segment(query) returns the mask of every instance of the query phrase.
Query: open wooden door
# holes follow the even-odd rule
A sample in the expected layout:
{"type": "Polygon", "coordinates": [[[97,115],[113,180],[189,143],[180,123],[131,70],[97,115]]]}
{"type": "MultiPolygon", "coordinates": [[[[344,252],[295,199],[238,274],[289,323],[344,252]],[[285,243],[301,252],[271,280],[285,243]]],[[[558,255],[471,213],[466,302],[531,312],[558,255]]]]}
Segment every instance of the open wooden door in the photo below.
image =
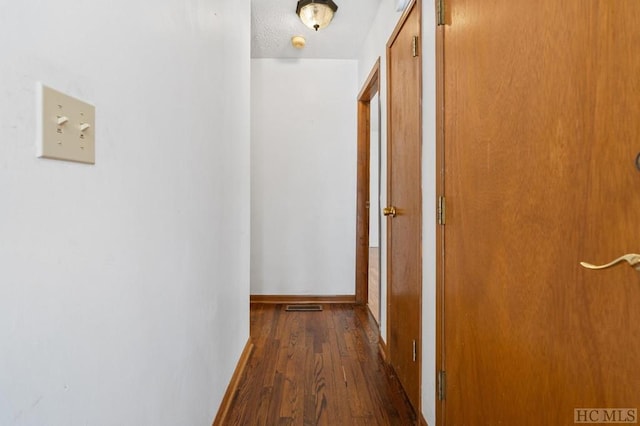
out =
{"type": "Polygon", "coordinates": [[[388,337],[389,358],[416,412],[420,413],[421,353],[421,296],[422,274],[421,247],[422,241],[421,180],[421,58],[419,54],[420,18],[419,2],[414,1],[408,6],[387,46],[388,85],[387,199],[390,204],[384,211],[387,217],[388,337]]]}
{"type": "Polygon", "coordinates": [[[640,273],[624,262],[606,270],[588,270],[580,262],[605,263],[626,253],[640,253],[640,2],[636,0],[544,0],[530,1],[498,0],[446,0],[447,15],[444,30],[444,194],[446,198],[446,224],[444,228],[444,278],[440,319],[445,343],[440,345],[446,376],[446,396],[440,407],[439,425],[567,425],[579,423],[637,422],[640,405],[640,273]]]}

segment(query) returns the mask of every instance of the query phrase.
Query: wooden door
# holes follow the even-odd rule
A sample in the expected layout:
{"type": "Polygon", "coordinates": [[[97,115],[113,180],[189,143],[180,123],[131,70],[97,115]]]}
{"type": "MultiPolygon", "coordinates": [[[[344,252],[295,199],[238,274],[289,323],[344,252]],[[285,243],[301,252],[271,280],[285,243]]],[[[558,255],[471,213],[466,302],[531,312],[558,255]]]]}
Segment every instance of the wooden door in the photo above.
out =
{"type": "Polygon", "coordinates": [[[628,252],[640,252],[640,175],[636,161],[640,148],[640,3],[636,0],[524,0],[446,0],[447,20],[444,32],[444,187],[446,202],[443,303],[443,363],[446,370],[446,396],[438,423],[450,425],[569,425],[585,417],[574,409],[610,409],[609,413],[588,411],[599,419],[633,420],[632,410],[612,411],[616,408],[640,408],[640,272],[624,265],[601,271],[586,270],[579,262],[604,263],[628,252]]]}
{"type": "Polygon", "coordinates": [[[387,46],[388,82],[388,143],[387,202],[396,209],[396,214],[387,216],[388,296],[388,342],[390,361],[399,377],[408,396],[416,411],[420,411],[420,392],[421,372],[420,368],[421,292],[421,107],[421,59],[419,55],[417,38],[420,33],[420,6],[414,2],[409,6],[387,46]]]}

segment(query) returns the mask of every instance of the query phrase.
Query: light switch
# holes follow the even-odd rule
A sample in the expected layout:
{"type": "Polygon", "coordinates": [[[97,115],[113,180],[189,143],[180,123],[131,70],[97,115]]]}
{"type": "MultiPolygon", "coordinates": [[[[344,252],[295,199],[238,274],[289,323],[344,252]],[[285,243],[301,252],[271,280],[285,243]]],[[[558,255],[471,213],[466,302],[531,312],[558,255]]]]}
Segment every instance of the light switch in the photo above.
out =
{"type": "Polygon", "coordinates": [[[39,83],[37,92],[38,102],[38,130],[37,153],[38,157],[95,164],[95,107],[89,104],[43,85],[39,83]]]}

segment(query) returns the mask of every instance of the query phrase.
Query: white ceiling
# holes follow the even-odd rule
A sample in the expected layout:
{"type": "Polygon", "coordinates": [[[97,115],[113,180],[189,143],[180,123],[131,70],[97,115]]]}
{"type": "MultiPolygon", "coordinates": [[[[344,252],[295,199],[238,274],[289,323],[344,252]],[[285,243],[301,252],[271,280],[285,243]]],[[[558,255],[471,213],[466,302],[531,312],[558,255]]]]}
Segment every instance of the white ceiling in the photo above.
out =
{"type": "Polygon", "coordinates": [[[295,13],[297,0],[252,0],[251,4],[252,14],[252,41],[251,52],[252,58],[312,58],[335,59],[357,59],[362,45],[368,33],[377,12],[381,0],[333,0],[339,6],[329,26],[316,32],[303,24],[295,13]],[[297,49],[292,46],[290,38],[296,35],[302,35],[306,40],[306,47],[302,49],[297,49]]]}

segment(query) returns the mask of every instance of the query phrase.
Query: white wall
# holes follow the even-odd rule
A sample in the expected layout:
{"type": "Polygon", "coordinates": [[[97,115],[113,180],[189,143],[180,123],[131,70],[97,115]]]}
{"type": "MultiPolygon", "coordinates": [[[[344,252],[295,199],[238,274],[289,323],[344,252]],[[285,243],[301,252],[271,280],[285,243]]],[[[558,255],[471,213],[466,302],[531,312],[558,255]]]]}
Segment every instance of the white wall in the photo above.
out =
{"type": "MultiPolygon", "coordinates": [[[[380,176],[380,205],[384,207],[387,203],[387,176],[386,172],[387,154],[387,97],[386,62],[386,44],[402,13],[396,11],[396,0],[382,0],[370,31],[362,48],[362,52],[358,60],[358,84],[359,88],[363,87],[370,72],[378,59],[380,59],[380,85],[379,96],[381,108],[380,117],[380,136],[381,150],[379,154],[381,163],[380,176]]],[[[387,328],[387,264],[385,260],[387,255],[386,248],[386,220],[382,218],[380,232],[380,305],[381,309],[380,322],[380,328],[383,340],[387,340],[386,332],[387,328]]]]}
{"type": "Polygon", "coordinates": [[[379,97],[377,93],[370,101],[370,171],[369,175],[370,179],[370,194],[369,199],[370,203],[369,214],[369,247],[380,247],[380,237],[379,233],[380,223],[379,193],[380,189],[379,180],[380,170],[380,144],[379,117],[380,113],[379,106],[379,97]]]}
{"type": "Polygon", "coordinates": [[[436,168],[436,27],[436,19],[435,8],[432,3],[423,0],[422,7],[422,60],[423,74],[422,78],[423,90],[422,96],[423,130],[422,162],[423,232],[422,254],[423,258],[422,300],[422,367],[423,371],[422,390],[422,410],[425,418],[430,425],[435,425],[436,383],[436,230],[436,179],[438,174],[436,168]]]}
{"type": "MultiPolygon", "coordinates": [[[[436,300],[435,223],[436,174],[435,147],[435,10],[431,3],[422,1],[422,36],[423,96],[422,102],[423,114],[422,180],[423,202],[423,273],[422,284],[423,288],[422,313],[422,412],[429,425],[435,424],[435,355],[436,335],[435,318],[436,300]]],[[[359,59],[359,85],[362,86],[376,59],[381,57],[382,147],[381,157],[382,163],[382,206],[386,203],[386,91],[386,44],[402,13],[395,12],[396,0],[383,0],[359,59]]],[[[381,301],[382,313],[380,326],[383,336],[386,331],[386,263],[383,259],[381,273],[381,301]]],[[[386,225],[382,220],[381,258],[386,259],[386,225]]]]}
{"type": "Polygon", "coordinates": [[[118,0],[90,2],[21,0],[0,5],[0,415],[1,425],[210,425],[248,335],[250,220],[249,156],[250,0],[156,0],[118,0]],[[35,90],[37,80],[96,105],[96,157],[95,166],[35,158],[35,90]]]}
{"type": "Polygon", "coordinates": [[[251,117],[252,221],[251,292],[258,295],[353,295],[355,291],[355,217],[357,126],[357,61],[308,59],[296,60],[252,59],[251,117]]]}

